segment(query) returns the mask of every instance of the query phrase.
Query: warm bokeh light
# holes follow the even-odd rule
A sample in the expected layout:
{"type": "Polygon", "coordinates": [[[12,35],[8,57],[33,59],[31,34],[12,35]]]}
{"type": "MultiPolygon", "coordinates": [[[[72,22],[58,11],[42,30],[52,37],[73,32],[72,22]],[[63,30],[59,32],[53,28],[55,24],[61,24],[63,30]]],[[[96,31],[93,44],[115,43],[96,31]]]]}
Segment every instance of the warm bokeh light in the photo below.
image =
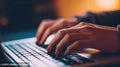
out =
{"type": "Polygon", "coordinates": [[[57,10],[58,16],[59,17],[66,18],[76,15],[83,15],[88,11],[96,12],[107,11],[112,10],[116,10],[120,9],[120,0],[55,0],[57,10]]]}
{"type": "Polygon", "coordinates": [[[113,10],[118,8],[119,6],[119,0],[96,0],[97,5],[100,9],[105,10],[113,10]]]}

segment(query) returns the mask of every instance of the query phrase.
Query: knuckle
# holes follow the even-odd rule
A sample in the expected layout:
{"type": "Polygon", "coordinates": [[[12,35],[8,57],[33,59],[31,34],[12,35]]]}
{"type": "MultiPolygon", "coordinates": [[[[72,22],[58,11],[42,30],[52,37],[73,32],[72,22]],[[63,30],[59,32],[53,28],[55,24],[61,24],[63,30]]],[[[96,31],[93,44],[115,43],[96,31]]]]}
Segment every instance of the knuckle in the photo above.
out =
{"type": "Polygon", "coordinates": [[[42,20],[41,25],[47,25],[52,22],[54,21],[50,20],[42,20]]]}
{"type": "Polygon", "coordinates": [[[87,25],[83,28],[87,30],[92,28],[90,27],[92,26],[87,25]]]}
{"type": "Polygon", "coordinates": [[[40,22],[45,22],[47,20],[43,20],[40,22]]]}
{"type": "Polygon", "coordinates": [[[41,23],[44,24],[45,24],[46,20],[42,20],[41,23]]]}
{"type": "Polygon", "coordinates": [[[65,22],[65,19],[61,18],[63,19],[59,19],[60,22],[65,22]]]}
{"type": "Polygon", "coordinates": [[[72,35],[69,33],[67,34],[66,35],[66,36],[68,40],[71,39],[72,35]]]}
{"type": "Polygon", "coordinates": [[[66,31],[65,29],[61,29],[63,30],[59,30],[58,32],[60,35],[64,35],[66,31]]]}
{"type": "Polygon", "coordinates": [[[41,25],[42,26],[46,27],[47,25],[47,23],[46,22],[42,22],[41,25]]]}
{"type": "Polygon", "coordinates": [[[60,26],[65,26],[67,24],[65,22],[67,21],[64,19],[59,19],[58,22],[58,24],[62,25],[60,26]]]}
{"type": "Polygon", "coordinates": [[[53,30],[50,28],[46,30],[48,31],[46,32],[50,32],[49,33],[53,30]]]}
{"type": "Polygon", "coordinates": [[[87,25],[87,23],[86,22],[82,22],[79,24],[83,25],[87,25]]]}

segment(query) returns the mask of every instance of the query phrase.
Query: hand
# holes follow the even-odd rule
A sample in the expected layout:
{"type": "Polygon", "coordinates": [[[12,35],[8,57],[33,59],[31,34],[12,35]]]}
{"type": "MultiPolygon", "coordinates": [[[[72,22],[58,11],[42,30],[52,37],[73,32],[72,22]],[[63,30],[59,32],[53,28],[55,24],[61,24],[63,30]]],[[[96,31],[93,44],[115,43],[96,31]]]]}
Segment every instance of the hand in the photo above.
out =
{"type": "Polygon", "coordinates": [[[101,50],[105,52],[115,52],[119,51],[119,47],[120,49],[119,44],[120,46],[118,36],[116,30],[116,28],[105,26],[92,24],[83,22],[79,23],[79,24],[75,26],[70,28],[64,29],[58,31],[48,47],[47,48],[48,52],[49,52],[55,47],[56,47],[55,52],[56,55],[60,55],[59,54],[63,49],[64,48],[66,47],[65,55],[67,55],[73,52],[79,51],[83,49],[84,48],[95,48],[101,50]]]}
{"type": "Polygon", "coordinates": [[[73,26],[77,24],[77,19],[75,18],[71,18],[69,19],[65,19],[51,20],[43,20],[39,27],[36,35],[37,39],[37,42],[35,43],[42,45],[45,41],[48,36],[53,33],[58,31],[59,29],[72,27],[73,26]]]}

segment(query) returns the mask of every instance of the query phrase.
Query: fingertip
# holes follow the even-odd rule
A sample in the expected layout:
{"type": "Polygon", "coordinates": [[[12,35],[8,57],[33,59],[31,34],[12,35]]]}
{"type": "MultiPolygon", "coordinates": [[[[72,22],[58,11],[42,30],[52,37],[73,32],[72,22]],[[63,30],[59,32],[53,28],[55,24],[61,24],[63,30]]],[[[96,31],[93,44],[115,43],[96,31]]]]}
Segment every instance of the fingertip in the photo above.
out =
{"type": "Polygon", "coordinates": [[[67,56],[68,54],[69,53],[65,52],[64,55],[67,56]]]}
{"type": "Polygon", "coordinates": [[[40,33],[39,36],[37,33],[36,35],[36,40],[39,41],[41,37],[40,38],[40,33]]]}
{"type": "Polygon", "coordinates": [[[70,50],[66,50],[64,54],[66,56],[70,54],[70,50]]]}
{"type": "Polygon", "coordinates": [[[49,52],[51,51],[51,48],[48,46],[46,50],[49,52]]]}
{"type": "Polygon", "coordinates": [[[36,43],[40,42],[39,41],[38,37],[37,39],[36,37],[36,43]]]}
{"type": "Polygon", "coordinates": [[[37,39],[35,43],[37,45],[39,45],[39,40],[37,39]]]}
{"type": "Polygon", "coordinates": [[[40,39],[39,44],[44,44],[45,41],[47,37],[45,37],[43,36],[41,40],[40,39]]]}
{"type": "Polygon", "coordinates": [[[44,42],[40,41],[39,44],[42,45],[43,43],[44,42]]]}
{"type": "Polygon", "coordinates": [[[36,41],[35,44],[38,45],[38,41],[36,41]]]}
{"type": "Polygon", "coordinates": [[[36,36],[36,42],[35,42],[38,46],[40,44],[39,41],[40,43],[40,38],[36,36]]]}
{"type": "Polygon", "coordinates": [[[35,43],[37,44],[35,45],[43,45],[42,42],[41,44],[39,40],[38,39],[35,43]]]}
{"type": "Polygon", "coordinates": [[[59,53],[58,51],[55,51],[55,56],[58,57],[59,53]]]}

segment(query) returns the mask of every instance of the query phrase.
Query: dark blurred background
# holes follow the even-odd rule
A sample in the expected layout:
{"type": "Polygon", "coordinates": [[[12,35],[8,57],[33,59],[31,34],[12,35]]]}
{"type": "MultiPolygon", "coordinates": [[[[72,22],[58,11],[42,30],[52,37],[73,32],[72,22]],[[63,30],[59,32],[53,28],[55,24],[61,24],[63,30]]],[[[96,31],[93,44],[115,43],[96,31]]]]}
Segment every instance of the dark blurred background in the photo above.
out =
{"type": "Polygon", "coordinates": [[[2,26],[1,27],[1,31],[5,33],[6,32],[10,32],[15,31],[28,29],[33,28],[39,27],[38,26],[41,20],[46,19],[55,19],[56,17],[56,12],[54,7],[53,0],[0,0],[1,1],[0,4],[1,2],[0,17],[3,19],[4,23],[6,19],[5,18],[9,19],[8,20],[8,24],[5,26],[6,25],[2,26]],[[3,18],[4,16],[4,20],[3,18]]]}
{"type": "Polygon", "coordinates": [[[0,24],[4,25],[2,26],[0,26],[0,31],[4,33],[8,33],[8,32],[24,30],[34,28],[38,29],[37,28],[39,24],[40,24],[41,20],[45,19],[49,19],[64,18],[68,18],[75,15],[84,15],[87,11],[98,12],[104,11],[119,10],[120,8],[120,0],[0,0],[0,24]]]}

